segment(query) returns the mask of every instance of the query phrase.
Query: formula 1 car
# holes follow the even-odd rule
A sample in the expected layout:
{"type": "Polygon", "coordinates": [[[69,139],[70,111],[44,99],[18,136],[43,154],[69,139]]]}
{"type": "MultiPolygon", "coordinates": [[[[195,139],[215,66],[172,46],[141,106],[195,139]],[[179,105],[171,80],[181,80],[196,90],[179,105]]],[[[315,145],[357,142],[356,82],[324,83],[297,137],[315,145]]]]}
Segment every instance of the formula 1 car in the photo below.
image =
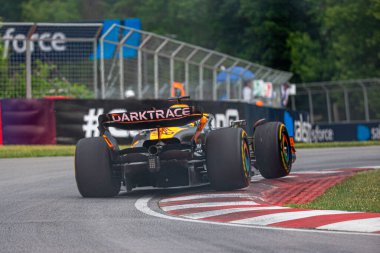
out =
{"type": "Polygon", "coordinates": [[[289,174],[295,158],[295,151],[292,139],[288,134],[285,125],[279,122],[268,122],[261,120],[255,123],[253,137],[249,137],[244,129],[247,125],[245,120],[232,121],[229,127],[214,129],[213,124],[214,118],[212,114],[203,112],[201,108],[183,102],[190,97],[180,97],[171,99],[174,104],[168,108],[105,114],[100,115],[98,119],[101,137],[83,138],[77,142],[75,156],[75,177],[80,194],[84,197],[113,197],[119,193],[122,185],[129,191],[136,187],[150,186],[159,187],[194,186],[208,183],[216,190],[232,190],[246,187],[250,184],[253,164],[265,178],[279,178],[289,174]],[[132,145],[125,149],[120,149],[115,138],[111,136],[108,127],[113,127],[129,130],[140,130],[139,134],[133,138],[132,145]]]}

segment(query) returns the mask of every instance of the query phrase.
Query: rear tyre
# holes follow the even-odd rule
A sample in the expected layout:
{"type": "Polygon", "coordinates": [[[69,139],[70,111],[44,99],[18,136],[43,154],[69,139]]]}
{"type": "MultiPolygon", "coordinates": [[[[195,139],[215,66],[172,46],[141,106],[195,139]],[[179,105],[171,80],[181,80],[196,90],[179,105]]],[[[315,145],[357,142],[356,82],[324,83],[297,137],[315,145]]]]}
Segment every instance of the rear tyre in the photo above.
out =
{"type": "Polygon", "coordinates": [[[97,137],[93,138],[86,138],[79,140],[76,146],[75,159],[75,174],[78,190],[83,197],[111,197],[115,196],[119,193],[121,185],[121,177],[113,174],[111,163],[111,155],[110,151],[102,137],[97,137]]]}
{"type": "Polygon", "coordinates": [[[246,132],[240,128],[222,128],[210,132],[206,140],[206,162],[209,179],[212,187],[216,190],[231,190],[243,188],[248,186],[250,182],[251,171],[249,147],[246,132]]]}
{"type": "Polygon", "coordinates": [[[255,166],[260,172],[263,177],[268,179],[284,177],[290,173],[292,164],[292,158],[290,142],[289,136],[286,129],[285,125],[280,122],[268,122],[263,124],[256,127],[254,134],[254,138],[253,147],[256,160],[255,166]]]}

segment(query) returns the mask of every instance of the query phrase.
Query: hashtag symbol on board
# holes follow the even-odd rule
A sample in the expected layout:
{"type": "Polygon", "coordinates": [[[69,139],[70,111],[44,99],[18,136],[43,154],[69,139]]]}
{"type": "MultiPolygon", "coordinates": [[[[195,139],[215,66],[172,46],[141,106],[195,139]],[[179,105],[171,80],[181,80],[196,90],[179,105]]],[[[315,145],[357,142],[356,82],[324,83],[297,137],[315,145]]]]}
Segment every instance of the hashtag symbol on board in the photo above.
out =
{"type": "Polygon", "coordinates": [[[89,108],[89,113],[86,115],[84,115],[84,120],[85,124],[82,127],[83,131],[85,132],[85,136],[86,138],[93,137],[98,137],[100,134],[97,128],[98,124],[98,116],[101,114],[103,114],[103,108],[99,108],[97,111],[95,108],[91,108],[90,110],[89,108]]]}

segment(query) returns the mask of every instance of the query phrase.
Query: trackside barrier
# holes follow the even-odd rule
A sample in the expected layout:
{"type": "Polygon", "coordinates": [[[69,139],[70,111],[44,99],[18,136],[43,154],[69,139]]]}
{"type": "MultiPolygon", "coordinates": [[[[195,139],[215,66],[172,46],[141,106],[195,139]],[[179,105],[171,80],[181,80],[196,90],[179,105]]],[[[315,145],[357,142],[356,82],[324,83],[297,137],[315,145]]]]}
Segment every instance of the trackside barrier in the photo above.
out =
{"type": "Polygon", "coordinates": [[[56,127],[54,111],[54,101],[48,100],[40,100],[10,99],[1,100],[1,123],[0,130],[2,127],[2,140],[3,144],[56,144],[56,127]]]}
{"type": "MultiPolygon", "coordinates": [[[[0,101],[2,112],[3,144],[75,144],[80,138],[99,136],[97,119],[99,114],[121,111],[125,111],[149,109],[153,107],[158,108],[168,107],[171,104],[165,100],[142,100],[130,99],[125,101],[121,100],[48,100],[6,99],[0,101]]],[[[307,125],[308,114],[303,112],[291,112],[280,109],[258,107],[251,104],[236,102],[192,101],[192,104],[203,107],[206,112],[215,114],[215,119],[214,126],[219,127],[228,126],[232,120],[246,119],[248,123],[247,130],[251,134],[253,123],[257,120],[263,118],[285,122],[290,133],[296,137],[296,141],[302,140],[303,131],[302,127],[307,125]]],[[[121,144],[129,144],[137,132],[117,129],[111,129],[112,135],[118,139],[121,144]]]]}
{"type": "Polygon", "coordinates": [[[380,93],[380,78],[371,78],[373,79],[347,80],[324,82],[306,83],[296,84],[297,88],[297,94],[291,97],[292,110],[304,110],[309,112],[312,123],[322,124],[347,123],[354,123],[360,121],[367,122],[380,121],[380,103],[377,101],[380,93]]]}
{"type": "Polygon", "coordinates": [[[368,123],[369,122],[347,123],[325,124],[314,124],[310,132],[310,141],[315,142],[320,142],[343,141],[363,141],[380,140],[380,121],[368,123]]]}
{"type": "MultiPolygon", "coordinates": [[[[8,99],[0,101],[0,105],[2,124],[2,134],[3,144],[75,144],[80,138],[99,136],[97,119],[99,114],[155,108],[163,108],[171,105],[165,100],[139,100],[131,99],[126,101],[118,100],[36,100],[8,99]]],[[[283,121],[287,127],[289,134],[293,136],[296,142],[319,142],[380,140],[380,122],[335,124],[323,124],[311,125],[308,113],[303,112],[261,107],[246,103],[234,102],[194,101],[190,103],[204,108],[206,112],[213,113],[215,117],[214,127],[225,127],[233,120],[246,119],[248,124],[246,129],[248,133],[252,134],[252,124],[263,117],[271,121],[283,121]]],[[[138,131],[128,131],[110,128],[112,135],[118,139],[121,144],[129,144],[138,131]]]]}
{"type": "MultiPolygon", "coordinates": [[[[130,99],[125,101],[119,100],[59,100],[55,101],[57,143],[64,144],[74,144],[81,138],[99,136],[97,125],[98,114],[113,113],[123,111],[130,111],[157,108],[164,108],[170,106],[170,103],[165,100],[142,100],[130,99]]],[[[297,138],[296,140],[302,140],[303,131],[302,127],[306,126],[311,123],[307,122],[308,117],[307,113],[286,111],[282,109],[259,107],[247,103],[233,102],[197,101],[193,101],[192,104],[202,107],[207,112],[214,114],[215,118],[214,126],[219,127],[229,126],[229,122],[233,120],[246,119],[248,124],[246,129],[251,135],[253,123],[259,119],[264,118],[286,122],[289,132],[297,138]]],[[[111,134],[118,139],[121,144],[129,144],[138,131],[128,131],[110,128],[111,134]]]]}

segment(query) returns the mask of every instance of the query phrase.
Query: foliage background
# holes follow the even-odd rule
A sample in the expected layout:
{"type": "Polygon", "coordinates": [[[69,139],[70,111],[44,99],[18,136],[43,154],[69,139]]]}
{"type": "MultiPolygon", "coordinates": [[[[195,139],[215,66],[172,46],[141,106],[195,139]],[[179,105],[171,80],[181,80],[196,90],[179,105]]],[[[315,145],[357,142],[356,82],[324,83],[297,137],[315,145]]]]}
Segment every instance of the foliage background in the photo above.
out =
{"type": "Polygon", "coordinates": [[[3,21],[58,21],[62,22],[73,21],[93,21],[114,18],[140,17],[143,24],[143,29],[216,50],[275,68],[295,72],[293,82],[323,81],[367,78],[380,76],[380,0],[232,0],[66,0],[1,0],[0,16],[3,21]]]}

